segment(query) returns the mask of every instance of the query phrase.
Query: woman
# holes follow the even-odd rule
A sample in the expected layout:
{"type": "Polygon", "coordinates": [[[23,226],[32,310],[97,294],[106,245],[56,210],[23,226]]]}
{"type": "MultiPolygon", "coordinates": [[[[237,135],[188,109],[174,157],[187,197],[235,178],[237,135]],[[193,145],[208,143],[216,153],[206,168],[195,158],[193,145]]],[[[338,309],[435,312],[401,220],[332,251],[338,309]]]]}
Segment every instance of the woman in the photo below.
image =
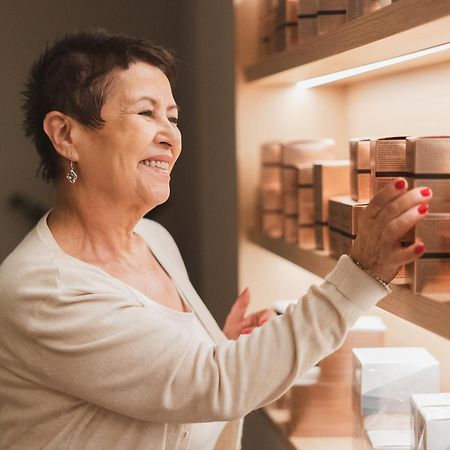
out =
{"type": "Polygon", "coordinates": [[[424,216],[432,193],[427,189],[407,191],[407,182],[400,178],[380,192],[366,209],[351,257],[344,256],[320,286],[312,286],[307,295],[284,314],[257,328],[269,317],[267,312],[245,318],[248,292],[240,296],[229,315],[223,334],[194,290],[174,241],[163,227],[141,217],[168,198],[171,171],[181,151],[181,137],[177,126],[178,108],[172,95],[173,57],[166,51],[140,39],[98,32],[70,34],[45,52],[32,70],[25,95],[26,133],[32,138],[41,157],[43,178],[55,184],[57,196],[53,207],[0,267],[0,400],[0,449],[189,449],[239,449],[242,419],[250,411],[271,402],[285,392],[296,378],[337,347],[354,321],[387,293],[387,285],[402,264],[412,261],[425,251],[420,241],[402,249],[399,239],[424,216]]]}

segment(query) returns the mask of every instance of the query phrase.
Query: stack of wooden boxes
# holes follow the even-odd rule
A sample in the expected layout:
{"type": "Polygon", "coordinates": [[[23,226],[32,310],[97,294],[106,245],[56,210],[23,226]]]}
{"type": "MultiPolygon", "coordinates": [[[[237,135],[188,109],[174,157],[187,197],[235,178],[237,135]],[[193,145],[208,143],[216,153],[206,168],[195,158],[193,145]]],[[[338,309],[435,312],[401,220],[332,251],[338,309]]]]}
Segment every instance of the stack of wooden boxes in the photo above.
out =
{"type": "Polygon", "coordinates": [[[407,277],[411,284],[414,293],[438,294],[450,292],[450,136],[441,137],[417,137],[407,138],[406,149],[407,166],[410,173],[409,183],[410,188],[421,187],[427,187],[432,190],[433,198],[429,206],[429,214],[415,227],[412,240],[421,240],[425,245],[425,254],[407,267],[407,277]]]}
{"type": "MultiPolygon", "coordinates": [[[[310,200],[310,195],[307,191],[311,192],[311,188],[310,184],[311,180],[312,169],[314,161],[331,158],[334,150],[335,141],[331,139],[304,139],[287,143],[283,146],[282,155],[282,171],[283,225],[283,232],[284,240],[289,243],[297,244],[299,239],[299,230],[304,224],[309,225],[312,204],[310,200]],[[299,210],[302,214],[299,220],[299,210]],[[299,196],[299,190],[301,194],[301,199],[299,196]],[[305,199],[305,203],[301,202],[305,199]]],[[[306,239],[307,245],[311,242],[306,239]]]]}
{"type": "Polygon", "coordinates": [[[283,231],[282,174],[281,160],[282,156],[282,144],[278,142],[271,142],[263,145],[261,149],[262,158],[261,177],[260,188],[262,203],[262,230],[269,236],[275,238],[281,238],[283,231]]]}

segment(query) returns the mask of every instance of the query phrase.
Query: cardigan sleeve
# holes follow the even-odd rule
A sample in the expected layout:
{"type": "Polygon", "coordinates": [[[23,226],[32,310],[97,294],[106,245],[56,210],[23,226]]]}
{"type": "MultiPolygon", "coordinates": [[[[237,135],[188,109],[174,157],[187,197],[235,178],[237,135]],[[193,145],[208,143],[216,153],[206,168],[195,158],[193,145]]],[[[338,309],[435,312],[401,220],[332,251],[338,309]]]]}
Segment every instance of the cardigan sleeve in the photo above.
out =
{"type": "MultiPolygon", "coordinates": [[[[386,294],[378,283],[352,263],[348,257],[343,257],[331,273],[320,286],[315,286],[282,316],[275,318],[249,335],[244,335],[236,341],[228,341],[213,345],[194,342],[189,335],[176,328],[163,327],[151,309],[142,305],[117,292],[63,289],[58,285],[33,308],[32,318],[27,322],[28,351],[34,358],[32,378],[51,388],[112,411],[141,420],[165,423],[182,423],[229,420],[241,417],[252,410],[273,400],[284,392],[298,375],[311,367],[341,343],[348,327],[365,311],[386,294]]],[[[36,271],[46,280],[51,278],[44,267],[36,271]]],[[[72,275],[81,281],[91,274],[78,272],[72,275]]],[[[28,282],[23,294],[30,296],[31,286],[28,282]]],[[[37,295],[42,298],[42,289],[37,295]]]]}
{"type": "Polygon", "coordinates": [[[341,343],[347,328],[364,311],[385,293],[348,259],[343,259],[320,286],[315,286],[282,316],[275,318],[262,327],[236,341],[228,341],[215,345],[194,343],[189,336],[176,328],[164,329],[150,309],[110,292],[84,292],[70,291],[49,295],[37,308],[29,329],[31,351],[40,356],[40,364],[35,364],[33,376],[49,387],[102,407],[133,418],[155,422],[170,422],[181,423],[228,420],[240,417],[280,396],[298,375],[312,366],[341,343]]]}

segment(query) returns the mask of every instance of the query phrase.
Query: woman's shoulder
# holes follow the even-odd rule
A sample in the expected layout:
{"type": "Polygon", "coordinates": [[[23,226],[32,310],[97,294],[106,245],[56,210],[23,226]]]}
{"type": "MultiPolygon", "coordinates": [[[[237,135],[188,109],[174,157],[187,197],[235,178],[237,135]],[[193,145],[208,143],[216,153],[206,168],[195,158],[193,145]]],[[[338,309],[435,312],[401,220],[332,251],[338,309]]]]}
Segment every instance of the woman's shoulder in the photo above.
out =
{"type": "Polygon", "coordinates": [[[182,257],[178,247],[174,239],[168,230],[164,226],[157,222],[143,217],[136,227],[135,230],[147,243],[152,250],[157,253],[157,256],[171,260],[173,264],[182,268],[185,273],[186,271],[182,257]]]}
{"type": "MultiPolygon", "coordinates": [[[[55,252],[48,248],[40,239],[36,228],[33,228],[16,247],[5,259],[0,266],[0,280],[4,282],[4,277],[13,276],[23,276],[32,269],[49,265],[53,266],[55,259],[55,252]]],[[[26,281],[25,277],[22,281],[26,281]]]]}
{"type": "Polygon", "coordinates": [[[145,233],[157,234],[163,237],[167,237],[172,239],[172,237],[168,230],[162,225],[159,222],[143,217],[137,224],[135,229],[142,234],[145,233]]]}
{"type": "Polygon", "coordinates": [[[166,248],[178,251],[178,248],[176,244],[174,239],[170,233],[164,226],[157,222],[151,219],[143,218],[138,223],[135,228],[135,231],[148,242],[152,242],[158,244],[165,244],[166,248]]]}

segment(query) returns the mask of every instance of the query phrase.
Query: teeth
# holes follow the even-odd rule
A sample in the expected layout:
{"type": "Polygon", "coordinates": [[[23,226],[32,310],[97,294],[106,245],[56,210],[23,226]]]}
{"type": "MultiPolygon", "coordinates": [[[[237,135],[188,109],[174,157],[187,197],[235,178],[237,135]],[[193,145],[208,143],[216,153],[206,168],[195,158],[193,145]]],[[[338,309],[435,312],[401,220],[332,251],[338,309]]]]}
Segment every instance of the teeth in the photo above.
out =
{"type": "Polygon", "coordinates": [[[142,161],[144,162],[140,162],[143,164],[150,167],[156,167],[164,170],[168,170],[169,168],[169,163],[164,161],[146,160],[142,161]]]}

